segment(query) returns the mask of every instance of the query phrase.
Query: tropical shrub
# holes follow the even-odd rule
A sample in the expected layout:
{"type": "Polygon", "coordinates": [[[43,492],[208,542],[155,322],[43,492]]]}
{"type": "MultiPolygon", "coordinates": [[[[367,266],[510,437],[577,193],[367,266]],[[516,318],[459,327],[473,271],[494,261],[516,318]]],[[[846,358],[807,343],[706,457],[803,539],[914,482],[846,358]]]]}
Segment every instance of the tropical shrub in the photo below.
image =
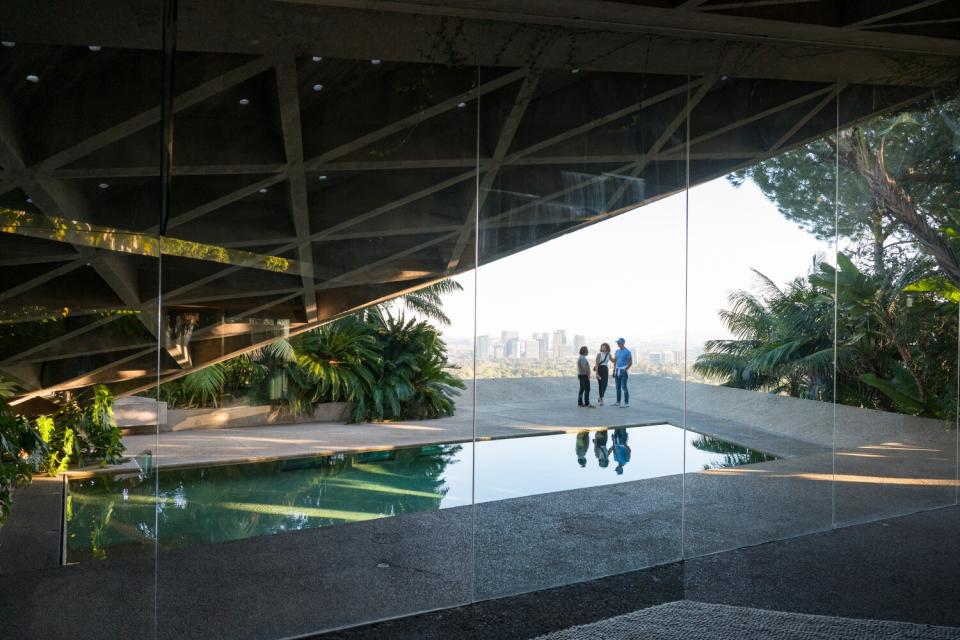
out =
{"type": "Polygon", "coordinates": [[[98,462],[103,466],[120,462],[125,449],[119,428],[115,424],[113,416],[113,395],[106,386],[96,385],[92,390],[92,394],[65,401],[59,410],[51,416],[39,416],[36,421],[36,430],[48,450],[42,466],[49,475],[61,473],[72,467],[83,466],[92,462],[98,462]]]}
{"type": "Polygon", "coordinates": [[[694,370],[727,386],[765,391],[809,399],[832,400],[848,405],[940,418],[952,416],[955,400],[958,293],[951,283],[939,277],[929,259],[918,258],[901,265],[889,265],[881,274],[864,272],[845,254],[837,254],[838,268],[821,261],[807,277],[797,279],[782,290],[761,275],[758,293],[739,291],[730,296],[731,307],[720,314],[734,339],[707,341],[705,353],[696,360],[694,370]],[[834,334],[836,338],[836,368],[834,372],[834,334]],[[834,299],[836,303],[836,327],[834,331],[834,299]]]}
{"type": "Polygon", "coordinates": [[[454,411],[454,398],[465,386],[463,382],[451,373],[447,359],[446,346],[436,328],[424,321],[406,320],[402,317],[378,314],[373,318],[383,349],[383,368],[378,385],[388,397],[384,410],[377,418],[435,418],[452,415],[454,411]]]}
{"type": "Polygon", "coordinates": [[[0,525],[9,513],[13,493],[15,488],[29,483],[34,469],[33,458],[45,456],[46,446],[37,432],[26,418],[14,414],[7,400],[13,393],[13,386],[0,380],[0,525]]]}
{"type": "Polygon", "coordinates": [[[343,401],[351,403],[353,421],[364,421],[376,413],[373,409],[378,381],[378,370],[382,352],[371,324],[358,316],[350,316],[331,323],[298,337],[294,344],[299,366],[309,375],[308,384],[312,391],[312,402],[330,402],[343,401]]]}

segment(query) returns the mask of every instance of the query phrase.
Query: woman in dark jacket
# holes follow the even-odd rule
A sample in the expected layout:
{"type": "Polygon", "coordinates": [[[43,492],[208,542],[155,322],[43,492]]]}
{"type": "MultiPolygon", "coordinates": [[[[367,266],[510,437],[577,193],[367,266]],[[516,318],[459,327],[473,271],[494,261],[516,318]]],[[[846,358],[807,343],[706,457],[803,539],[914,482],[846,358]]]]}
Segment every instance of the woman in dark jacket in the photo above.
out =
{"type": "Polygon", "coordinates": [[[598,406],[603,406],[603,397],[608,384],[610,356],[610,345],[607,343],[602,343],[595,360],[594,370],[596,374],[598,382],[598,406]]]}

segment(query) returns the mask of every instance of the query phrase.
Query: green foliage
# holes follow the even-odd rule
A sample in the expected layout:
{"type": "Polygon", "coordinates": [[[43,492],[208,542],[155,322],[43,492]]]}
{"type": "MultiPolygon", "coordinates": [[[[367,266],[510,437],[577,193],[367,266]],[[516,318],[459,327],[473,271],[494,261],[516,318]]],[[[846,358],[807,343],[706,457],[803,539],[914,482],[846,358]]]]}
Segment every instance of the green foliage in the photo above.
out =
{"type": "Polygon", "coordinates": [[[125,449],[120,432],[113,419],[113,395],[105,385],[96,385],[90,392],[77,398],[66,400],[53,416],[39,416],[36,421],[36,431],[46,446],[47,453],[43,461],[43,467],[48,474],[55,475],[77,466],[84,466],[94,461],[103,466],[120,462],[125,449]]]}
{"type": "MultiPolygon", "coordinates": [[[[307,413],[320,403],[347,402],[352,406],[351,418],[354,422],[439,417],[453,414],[455,397],[465,385],[450,371],[446,347],[437,329],[425,320],[406,319],[402,313],[395,317],[385,304],[364,312],[348,316],[291,339],[281,339],[254,351],[196,371],[161,386],[159,396],[172,407],[209,407],[224,402],[248,402],[252,404],[269,404],[292,414],[307,413]]],[[[407,308],[438,322],[449,322],[441,309],[442,295],[462,289],[459,284],[451,280],[445,280],[398,299],[407,308]]]]}
{"type": "Polygon", "coordinates": [[[712,340],[705,344],[706,352],[697,359],[693,370],[709,378],[718,378],[727,386],[786,394],[797,397],[825,400],[830,398],[833,360],[832,329],[833,301],[828,291],[799,277],[782,290],[766,277],[757,272],[759,296],[742,290],[730,295],[731,308],[720,312],[721,319],[735,337],[729,340],[712,340]]]}
{"type": "Polygon", "coordinates": [[[445,279],[400,297],[399,300],[404,310],[412,312],[428,320],[434,321],[445,326],[450,325],[450,319],[443,310],[443,296],[464,291],[462,285],[453,279],[445,279]]]}
{"type": "Polygon", "coordinates": [[[299,366],[309,374],[313,402],[329,401],[333,402],[342,401],[352,403],[354,421],[366,420],[372,413],[373,400],[377,385],[376,368],[382,353],[370,325],[357,316],[350,316],[331,323],[298,338],[294,345],[299,366]]]}
{"type": "Polygon", "coordinates": [[[930,260],[918,259],[896,270],[890,268],[880,275],[863,272],[845,254],[838,254],[838,269],[821,261],[805,280],[797,279],[782,292],[765,278],[759,296],[741,291],[731,295],[731,308],[720,313],[735,339],[709,341],[693,369],[728,386],[823,400],[834,400],[833,310],[836,300],[836,401],[845,404],[943,418],[950,414],[954,395],[958,311],[953,286],[932,275],[930,260]]]}
{"type": "Polygon", "coordinates": [[[396,418],[435,418],[452,415],[454,408],[454,398],[465,386],[461,380],[451,373],[447,360],[446,344],[440,339],[438,330],[426,322],[380,315],[374,320],[383,346],[383,362],[389,363],[381,374],[381,380],[393,390],[390,407],[396,418]]]}
{"type": "Polygon", "coordinates": [[[14,489],[19,486],[24,486],[30,482],[34,468],[32,461],[35,457],[43,457],[46,453],[46,446],[39,434],[26,418],[14,414],[6,399],[8,391],[12,391],[13,385],[0,381],[0,455],[0,525],[5,520],[9,512],[14,489]]]}
{"type": "Polygon", "coordinates": [[[749,179],[774,203],[785,217],[824,240],[832,242],[835,234],[848,241],[847,253],[873,265],[873,272],[880,273],[889,265],[907,260],[919,249],[941,241],[956,252],[960,250],[956,229],[960,227],[960,154],[960,95],[933,96],[927,103],[913,107],[909,112],[880,117],[841,132],[838,137],[826,137],[734,173],[729,179],[737,186],[749,179]],[[899,191],[904,197],[900,198],[930,223],[931,231],[925,234],[891,206],[891,196],[899,191]],[[843,161],[854,158],[864,158],[862,165],[843,161]],[[882,180],[875,180],[871,173],[882,176],[882,180]],[[840,158],[840,171],[837,175],[838,154],[840,158]]]}

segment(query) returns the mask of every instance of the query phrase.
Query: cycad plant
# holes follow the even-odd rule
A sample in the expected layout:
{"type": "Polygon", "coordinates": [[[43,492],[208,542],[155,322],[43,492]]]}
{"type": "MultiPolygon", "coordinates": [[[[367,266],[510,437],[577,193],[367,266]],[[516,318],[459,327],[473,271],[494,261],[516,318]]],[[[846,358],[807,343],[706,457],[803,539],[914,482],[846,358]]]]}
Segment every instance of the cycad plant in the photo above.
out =
{"type": "Polygon", "coordinates": [[[297,354],[297,363],[309,376],[313,389],[311,397],[313,402],[330,401],[346,401],[352,404],[354,421],[361,421],[368,418],[372,410],[374,390],[377,384],[376,372],[379,368],[381,354],[371,326],[356,316],[350,316],[331,323],[294,339],[293,346],[297,354]]]}

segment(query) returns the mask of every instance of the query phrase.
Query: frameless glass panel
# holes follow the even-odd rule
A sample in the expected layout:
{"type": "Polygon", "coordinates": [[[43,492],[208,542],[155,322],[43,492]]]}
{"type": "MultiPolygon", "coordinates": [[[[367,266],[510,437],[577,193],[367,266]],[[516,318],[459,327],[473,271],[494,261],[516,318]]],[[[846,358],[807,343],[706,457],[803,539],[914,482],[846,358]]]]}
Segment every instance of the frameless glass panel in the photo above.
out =
{"type": "Polygon", "coordinates": [[[115,14],[109,33],[91,22],[80,8],[63,11],[54,26],[36,18],[34,6],[5,7],[0,55],[0,613],[4,639],[71,635],[151,638],[155,627],[155,531],[152,516],[143,530],[118,527],[116,519],[133,507],[120,492],[90,500],[82,488],[108,482],[137,482],[146,485],[135,506],[152,514],[155,504],[150,463],[161,406],[144,391],[156,375],[158,341],[163,333],[157,321],[160,113],[160,6],[145,6],[134,16],[120,2],[101,5],[115,14]],[[114,543],[124,547],[124,555],[113,553],[114,543]]]}
{"type": "Polygon", "coordinates": [[[224,634],[263,638],[288,637],[466,603],[472,582],[472,414],[459,363],[472,363],[473,334],[471,278],[473,217],[478,87],[476,65],[428,48],[435,32],[401,51],[385,46],[384,30],[398,27],[393,17],[292,4],[272,6],[269,25],[247,13],[224,30],[221,2],[180,3],[172,206],[163,274],[163,307],[168,345],[179,359],[162,373],[160,391],[169,408],[159,439],[159,618],[163,637],[179,637],[192,629],[218,627],[224,634]],[[467,331],[454,337],[445,322],[454,317],[467,331]],[[334,38],[317,25],[338,25],[334,38]],[[455,250],[468,258],[451,265],[455,250]]]}
{"type": "Polygon", "coordinates": [[[684,553],[690,557],[799,535],[831,527],[833,408],[833,282],[828,276],[833,263],[835,169],[821,135],[835,133],[835,85],[720,77],[691,113],[687,335],[686,428],[695,435],[692,445],[701,451],[727,452],[724,440],[776,456],[772,459],[754,458],[742,466],[714,467],[686,458],[684,553]]]}
{"type": "Polygon", "coordinates": [[[957,287],[960,271],[956,259],[956,213],[960,198],[960,175],[957,171],[959,101],[955,94],[938,94],[891,111],[889,106],[904,102],[905,89],[878,87],[847,91],[841,103],[841,113],[853,113],[865,104],[881,114],[840,130],[835,144],[841,169],[838,262],[838,348],[836,474],[836,519],[838,526],[953,504],[956,500],[957,442],[957,287]]]}
{"type": "Polygon", "coordinates": [[[703,84],[686,76],[591,70],[545,56],[529,66],[484,66],[480,86],[510,77],[511,83],[481,99],[477,310],[476,491],[477,599],[489,598],[620,573],[679,559],[684,435],[682,428],[682,384],[685,145],[684,115],[689,91],[703,84]]]}

